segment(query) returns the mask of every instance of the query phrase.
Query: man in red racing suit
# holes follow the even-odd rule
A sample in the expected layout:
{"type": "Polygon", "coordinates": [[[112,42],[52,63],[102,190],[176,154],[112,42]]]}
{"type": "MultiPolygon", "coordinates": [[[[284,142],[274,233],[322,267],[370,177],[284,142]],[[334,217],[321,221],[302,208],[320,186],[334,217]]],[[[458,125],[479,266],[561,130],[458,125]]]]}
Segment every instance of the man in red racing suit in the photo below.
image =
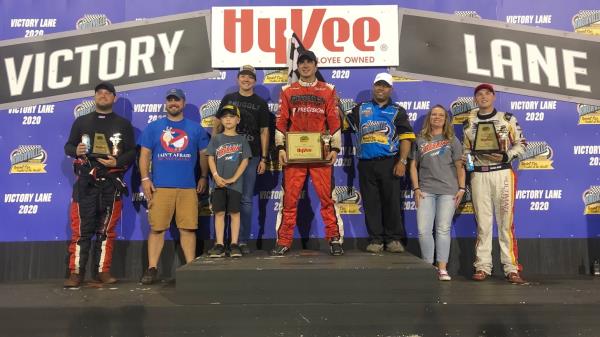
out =
{"type": "Polygon", "coordinates": [[[285,255],[291,247],[297,215],[297,205],[306,177],[310,174],[314,188],[320,200],[322,218],[325,225],[325,235],[330,244],[330,253],[335,256],[343,255],[342,243],[343,229],[343,222],[336,211],[332,195],[333,183],[332,166],[335,161],[340,150],[341,139],[340,130],[341,123],[337,108],[337,95],[332,85],[317,80],[315,75],[317,67],[317,59],[313,52],[307,50],[300,53],[298,60],[298,69],[300,76],[300,80],[290,85],[284,86],[280,96],[275,135],[275,143],[279,151],[279,162],[284,166],[283,171],[282,206],[276,219],[277,245],[272,251],[272,255],[281,256],[285,255]],[[306,164],[292,163],[287,163],[288,158],[285,149],[285,134],[289,131],[303,131],[318,132],[331,136],[330,145],[331,150],[327,156],[327,163],[310,163],[306,164]]]}

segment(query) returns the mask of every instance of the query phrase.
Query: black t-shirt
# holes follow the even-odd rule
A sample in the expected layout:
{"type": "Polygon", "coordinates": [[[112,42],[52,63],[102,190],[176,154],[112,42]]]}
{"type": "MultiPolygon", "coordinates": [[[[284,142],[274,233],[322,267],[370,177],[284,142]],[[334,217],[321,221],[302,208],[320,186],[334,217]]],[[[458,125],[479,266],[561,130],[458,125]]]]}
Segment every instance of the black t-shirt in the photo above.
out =
{"type": "MultiPolygon", "coordinates": [[[[95,134],[103,134],[111,154],[113,153],[115,142],[119,150],[116,157],[117,161],[117,168],[125,169],[131,165],[135,159],[136,152],[135,151],[136,144],[134,138],[133,128],[130,122],[126,119],[114,113],[106,114],[101,114],[94,111],[86,115],[78,117],[73,123],[68,140],[64,147],[66,154],[76,159],[76,147],[82,140],[82,135],[87,134],[90,138],[91,145],[90,152],[93,152],[95,134]]],[[[103,165],[99,164],[96,160],[90,158],[93,165],[103,169],[103,165]]]]}
{"type": "Polygon", "coordinates": [[[269,113],[268,106],[265,100],[254,94],[250,96],[244,96],[237,92],[226,94],[223,98],[220,105],[219,110],[224,106],[230,104],[237,106],[240,110],[241,117],[240,122],[237,127],[237,133],[245,136],[251,148],[253,157],[261,157],[260,128],[269,128],[269,113]]]}

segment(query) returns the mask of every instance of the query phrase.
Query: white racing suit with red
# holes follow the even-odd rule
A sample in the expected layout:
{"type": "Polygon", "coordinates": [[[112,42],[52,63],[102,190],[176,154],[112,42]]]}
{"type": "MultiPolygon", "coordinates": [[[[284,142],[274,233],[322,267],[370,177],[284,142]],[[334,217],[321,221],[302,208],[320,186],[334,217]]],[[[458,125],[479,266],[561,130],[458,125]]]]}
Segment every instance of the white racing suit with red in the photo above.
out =
{"type": "MultiPolygon", "coordinates": [[[[331,150],[339,153],[341,144],[341,136],[340,132],[341,121],[337,106],[337,96],[333,86],[324,82],[318,81],[310,83],[298,81],[290,85],[284,86],[280,95],[279,110],[276,121],[275,142],[278,149],[285,149],[285,134],[289,131],[305,131],[325,133],[331,135],[331,150]]],[[[289,164],[283,167],[282,207],[278,214],[276,223],[277,239],[277,244],[283,246],[290,247],[293,240],[293,234],[297,219],[297,205],[306,177],[310,175],[314,189],[320,200],[322,218],[325,225],[325,235],[327,240],[342,240],[343,234],[343,225],[342,220],[337,211],[332,197],[333,185],[333,175],[332,166],[327,164],[289,164]]]]}
{"type": "Polygon", "coordinates": [[[477,271],[482,271],[491,276],[492,270],[492,252],[493,222],[494,214],[497,223],[501,257],[505,275],[514,272],[520,272],[522,268],[518,261],[518,251],[514,225],[514,205],[517,185],[516,176],[510,163],[525,151],[526,143],[516,117],[511,114],[494,110],[490,115],[479,115],[477,109],[470,113],[469,118],[463,123],[464,133],[464,150],[465,154],[469,153],[473,156],[474,166],[470,181],[474,208],[477,224],[476,256],[474,266],[477,271]],[[491,161],[485,155],[472,153],[475,141],[478,123],[490,122],[494,125],[503,158],[502,162],[491,161]]]}

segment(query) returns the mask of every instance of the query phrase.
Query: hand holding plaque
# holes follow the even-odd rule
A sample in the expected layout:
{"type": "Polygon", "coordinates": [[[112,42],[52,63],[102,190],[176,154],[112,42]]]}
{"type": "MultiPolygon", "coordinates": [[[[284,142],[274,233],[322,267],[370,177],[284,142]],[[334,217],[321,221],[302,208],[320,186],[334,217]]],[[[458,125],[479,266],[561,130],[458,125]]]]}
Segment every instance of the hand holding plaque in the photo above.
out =
{"type": "Polygon", "coordinates": [[[286,144],[287,162],[288,164],[301,163],[327,163],[326,157],[329,153],[331,136],[327,134],[323,135],[319,132],[286,132],[286,144]]]}
{"type": "Polygon", "coordinates": [[[505,150],[501,149],[499,138],[497,133],[493,122],[478,122],[472,152],[479,154],[500,153],[505,150]]]}

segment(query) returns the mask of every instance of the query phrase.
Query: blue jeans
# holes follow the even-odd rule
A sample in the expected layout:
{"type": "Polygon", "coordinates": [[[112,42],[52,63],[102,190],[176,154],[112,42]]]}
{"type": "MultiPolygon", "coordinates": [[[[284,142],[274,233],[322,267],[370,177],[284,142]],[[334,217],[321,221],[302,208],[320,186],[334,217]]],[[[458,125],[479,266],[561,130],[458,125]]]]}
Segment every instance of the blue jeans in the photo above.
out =
{"type": "Polygon", "coordinates": [[[434,250],[436,251],[436,262],[448,263],[451,239],[450,233],[452,220],[455,210],[454,195],[445,195],[422,192],[423,199],[420,200],[420,204],[417,210],[417,214],[418,236],[421,250],[422,258],[429,263],[433,263],[434,250]],[[435,243],[434,245],[433,230],[434,220],[436,229],[435,243]]]}
{"type": "Polygon", "coordinates": [[[257,172],[257,168],[260,161],[260,157],[253,157],[249,159],[248,165],[245,170],[243,176],[243,188],[241,200],[239,242],[240,244],[247,243],[250,237],[252,222],[253,202],[253,198],[257,172]]]}

